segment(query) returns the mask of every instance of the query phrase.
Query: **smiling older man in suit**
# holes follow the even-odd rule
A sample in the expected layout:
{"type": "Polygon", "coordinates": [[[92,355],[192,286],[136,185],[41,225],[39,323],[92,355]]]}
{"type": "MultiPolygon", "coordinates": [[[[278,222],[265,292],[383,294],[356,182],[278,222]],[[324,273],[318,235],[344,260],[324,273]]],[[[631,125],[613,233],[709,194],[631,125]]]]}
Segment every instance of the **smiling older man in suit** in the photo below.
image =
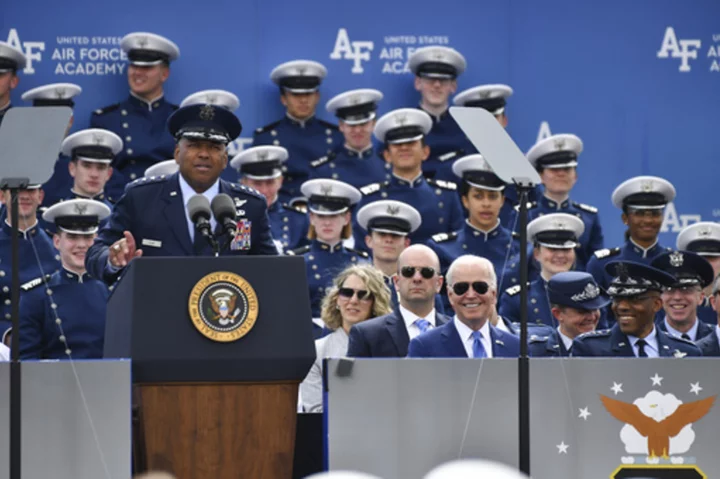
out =
{"type": "Polygon", "coordinates": [[[450,303],[456,314],[452,321],[440,327],[427,332],[413,339],[409,346],[408,357],[441,357],[445,358],[458,357],[476,358],[517,357],[519,353],[519,338],[494,327],[489,321],[497,301],[497,279],[492,263],[485,258],[472,255],[465,255],[458,258],[452,263],[447,272],[448,296],[450,303]]]}

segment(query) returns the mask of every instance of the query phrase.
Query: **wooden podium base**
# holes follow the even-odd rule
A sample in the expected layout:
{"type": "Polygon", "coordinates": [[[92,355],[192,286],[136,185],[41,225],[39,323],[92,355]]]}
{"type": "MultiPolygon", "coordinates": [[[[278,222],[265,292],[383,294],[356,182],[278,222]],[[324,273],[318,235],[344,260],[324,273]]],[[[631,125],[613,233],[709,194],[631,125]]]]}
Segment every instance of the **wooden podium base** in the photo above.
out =
{"type": "Polygon", "coordinates": [[[298,389],[298,383],[219,383],[199,384],[174,383],[170,384],[136,386],[140,410],[140,431],[145,447],[145,459],[148,470],[161,470],[172,472],[179,479],[283,479],[292,477],[298,389]]]}

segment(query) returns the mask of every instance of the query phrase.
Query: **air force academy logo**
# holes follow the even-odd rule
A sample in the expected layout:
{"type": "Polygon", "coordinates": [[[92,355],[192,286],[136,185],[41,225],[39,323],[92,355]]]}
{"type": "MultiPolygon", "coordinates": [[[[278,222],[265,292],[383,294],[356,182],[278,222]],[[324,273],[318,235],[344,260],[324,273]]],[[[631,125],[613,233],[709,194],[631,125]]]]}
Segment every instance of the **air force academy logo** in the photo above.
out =
{"type": "Polygon", "coordinates": [[[666,58],[671,57],[680,59],[680,64],[678,70],[681,72],[690,72],[691,68],[689,63],[689,59],[697,59],[698,53],[702,43],[700,39],[682,39],[678,40],[674,28],[669,25],[665,31],[660,50],[657,53],[657,58],[666,58]]]}
{"type": "Polygon", "coordinates": [[[336,60],[343,59],[348,59],[353,61],[353,65],[351,71],[354,74],[361,74],[364,72],[363,63],[370,60],[370,54],[374,48],[374,42],[370,41],[353,41],[351,42],[346,28],[340,28],[338,32],[333,50],[330,55],[330,59],[336,60]]]}

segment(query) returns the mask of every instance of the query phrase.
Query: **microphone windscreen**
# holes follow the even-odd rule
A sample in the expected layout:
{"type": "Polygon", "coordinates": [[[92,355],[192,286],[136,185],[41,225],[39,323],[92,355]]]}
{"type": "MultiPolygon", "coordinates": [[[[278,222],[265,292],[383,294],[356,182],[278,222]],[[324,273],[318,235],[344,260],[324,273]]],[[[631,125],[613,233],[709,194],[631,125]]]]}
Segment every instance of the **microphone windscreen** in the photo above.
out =
{"type": "Polygon", "coordinates": [[[189,199],[187,206],[188,216],[194,224],[201,217],[209,221],[211,217],[210,201],[205,196],[197,194],[189,199]]]}
{"type": "Polygon", "coordinates": [[[235,218],[236,214],[235,205],[233,199],[227,194],[222,193],[217,195],[213,198],[211,206],[213,214],[218,222],[222,222],[226,218],[235,218]]]}

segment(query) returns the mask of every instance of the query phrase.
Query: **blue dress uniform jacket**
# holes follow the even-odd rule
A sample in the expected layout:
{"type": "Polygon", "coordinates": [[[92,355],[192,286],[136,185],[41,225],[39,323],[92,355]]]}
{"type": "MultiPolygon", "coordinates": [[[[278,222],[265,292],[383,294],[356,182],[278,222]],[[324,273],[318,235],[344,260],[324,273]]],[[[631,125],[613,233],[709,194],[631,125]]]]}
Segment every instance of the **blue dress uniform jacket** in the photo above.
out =
{"type": "MultiPolygon", "coordinates": [[[[695,341],[692,341],[696,343],[703,338],[714,333],[715,327],[701,321],[700,321],[698,317],[696,336],[695,341]]],[[[655,322],[657,328],[662,331],[667,333],[667,327],[665,322],[665,318],[664,314],[660,314],[657,318],[655,322]]]]}
{"type": "Polygon", "coordinates": [[[392,166],[381,157],[377,153],[372,147],[362,152],[358,152],[342,147],[322,157],[311,162],[310,179],[319,178],[327,178],[339,180],[359,188],[374,182],[382,182],[390,179],[392,166]]]}
{"type": "MultiPolygon", "coordinates": [[[[611,329],[606,329],[584,334],[574,340],[571,355],[575,357],[635,357],[632,346],[627,336],[622,332],[616,323],[611,329]]],[[[702,354],[699,348],[691,342],[671,336],[661,331],[657,331],[657,339],[660,357],[689,356],[701,356],[702,354]]]]}
{"type": "MultiPolygon", "coordinates": [[[[43,275],[50,275],[59,270],[61,266],[58,253],[51,240],[39,223],[24,233],[20,232],[19,253],[20,280],[21,284],[26,283],[43,275]],[[40,261],[36,258],[36,250],[40,261]]],[[[2,223],[0,230],[0,298],[2,302],[0,306],[0,336],[11,327],[11,303],[10,294],[11,282],[11,253],[12,229],[6,222],[3,215],[0,219],[2,223]]],[[[21,289],[21,297],[23,293],[21,289]]]]}
{"type": "Polygon", "coordinates": [[[633,261],[649,265],[654,258],[660,254],[670,250],[657,243],[646,251],[634,244],[631,240],[628,240],[620,247],[609,249],[603,249],[595,252],[588,262],[586,271],[594,276],[596,281],[605,291],[609,285],[611,278],[605,271],[605,266],[609,261],[628,260],[633,261]]]}
{"type": "Polygon", "coordinates": [[[22,286],[27,290],[21,301],[20,328],[20,350],[19,354],[21,359],[66,359],[66,345],[60,341],[60,329],[55,322],[56,317],[62,319],[62,329],[73,359],[98,359],[103,357],[103,349],[105,329],[106,308],[110,293],[107,286],[100,281],[92,278],[87,274],[80,276],[63,268],[52,275],[48,282],[53,297],[47,294],[47,289],[40,278],[22,286]],[[51,305],[53,301],[58,306],[54,312],[51,305]]]}
{"type": "MultiPolygon", "coordinates": [[[[464,221],[464,217],[455,183],[429,179],[420,176],[411,182],[393,175],[390,180],[382,183],[374,183],[360,188],[363,198],[357,207],[358,210],[365,205],[378,200],[390,199],[404,202],[412,206],[419,211],[423,220],[421,225],[411,236],[412,243],[426,243],[434,234],[443,233],[449,233],[461,229],[464,221]]],[[[361,237],[356,236],[356,245],[365,244],[361,237]]],[[[356,226],[355,231],[362,231],[362,227],[356,226]]]]}
{"type": "Polygon", "coordinates": [[[451,171],[454,161],[466,155],[477,153],[477,151],[447,110],[438,117],[429,113],[433,123],[431,131],[425,136],[425,142],[430,148],[430,155],[427,160],[423,162],[423,174],[427,177],[452,182],[457,181],[457,176],[451,171]]]}
{"type": "Polygon", "coordinates": [[[703,300],[701,304],[697,308],[697,315],[699,320],[704,323],[711,325],[717,325],[717,313],[713,310],[708,297],[706,296],[703,300]]]}
{"type": "Polygon", "coordinates": [[[53,173],[51,177],[42,187],[44,194],[43,205],[48,207],[58,202],[59,200],[67,198],[68,192],[73,187],[73,179],[69,172],[70,157],[60,154],[55,163],[53,173]]]}
{"type": "MultiPolygon", "coordinates": [[[[364,321],[353,326],[350,331],[347,357],[406,357],[408,353],[408,346],[410,341],[408,331],[399,309],[395,308],[392,312],[386,315],[364,321]]],[[[451,318],[436,312],[436,328],[450,322],[451,318]]]]}
{"type": "Polygon", "coordinates": [[[280,251],[297,248],[308,243],[307,235],[309,227],[309,222],[307,214],[291,207],[282,204],[277,199],[268,209],[269,218],[272,235],[275,241],[281,246],[280,251]]]}
{"type": "Polygon", "coordinates": [[[533,335],[529,338],[528,345],[528,355],[531,357],[568,357],[570,354],[556,329],[554,329],[546,336],[533,335]]]}
{"type": "Polygon", "coordinates": [[[313,318],[319,318],[321,313],[321,304],[327,288],[331,286],[334,278],[349,265],[367,261],[368,254],[345,247],[341,242],[332,247],[317,240],[312,240],[309,245],[288,252],[289,255],[302,255],[305,260],[312,314],[313,318]]]}
{"type": "Polygon", "coordinates": [[[272,145],[281,146],[288,150],[289,158],[284,167],[284,180],[279,199],[283,202],[287,202],[293,198],[301,196],[300,186],[309,179],[311,168],[311,162],[331,152],[344,143],[344,138],[335,125],[315,117],[301,122],[286,116],[280,120],[258,129],[254,133],[252,146],[265,145],[272,145]]]}
{"type": "Polygon", "coordinates": [[[125,101],[94,111],[90,122],[91,128],[101,128],[114,132],[123,140],[124,148],[115,158],[112,163],[114,172],[106,188],[109,197],[118,198],[122,195],[124,186],[129,182],[142,177],[147,167],[173,157],[176,142],[170,134],[166,125],[168,118],[179,107],[166,101],[164,97],[149,103],[130,95],[125,101]]]}
{"type": "MultiPolygon", "coordinates": [[[[547,283],[543,278],[538,278],[528,284],[528,323],[532,323],[540,325],[546,325],[554,328],[558,325],[551,312],[547,292],[547,283]]],[[[520,284],[507,288],[500,297],[498,311],[501,316],[508,319],[512,322],[520,322],[520,284]]]]}
{"type": "MultiPolygon", "coordinates": [[[[454,322],[450,321],[444,325],[430,330],[411,340],[408,349],[408,357],[423,358],[468,358],[467,354],[454,322]]],[[[489,325],[492,347],[492,358],[517,358],[520,353],[520,342],[518,337],[489,325]]]]}
{"type": "Polygon", "coordinates": [[[565,213],[574,215],[583,221],[585,228],[583,233],[578,239],[581,245],[576,251],[576,263],[575,270],[580,271],[585,271],[589,260],[593,253],[604,247],[604,239],[600,222],[597,212],[597,208],[587,205],[569,200],[559,203],[549,199],[543,195],[535,202],[528,212],[528,221],[530,221],[544,215],[554,213],[565,213]]]}
{"type": "Polygon", "coordinates": [[[704,357],[720,357],[720,345],[718,341],[717,333],[713,330],[713,334],[706,336],[697,342],[696,345],[701,351],[704,357]]]}
{"type": "MultiPolygon", "coordinates": [[[[198,250],[191,241],[184,204],[178,178],[179,172],[169,176],[142,178],[128,185],[125,193],[115,206],[107,224],[99,233],[93,245],[88,251],[86,265],[91,276],[112,284],[121,272],[112,272],[108,265],[109,246],[123,237],[123,232],[127,230],[133,235],[138,249],[142,249],[144,257],[161,256],[212,256],[212,249],[205,243],[198,250]]],[[[270,230],[265,197],[251,188],[220,180],[219,192],[230,195],[235,201],[238,221],[245,223],[238,226],[238,235],[242,235],[240,249],[221,251],[221,255],[278,255],[270,230]]],[[[226,234],[220,240],[226,241],[226,234]]]]}

